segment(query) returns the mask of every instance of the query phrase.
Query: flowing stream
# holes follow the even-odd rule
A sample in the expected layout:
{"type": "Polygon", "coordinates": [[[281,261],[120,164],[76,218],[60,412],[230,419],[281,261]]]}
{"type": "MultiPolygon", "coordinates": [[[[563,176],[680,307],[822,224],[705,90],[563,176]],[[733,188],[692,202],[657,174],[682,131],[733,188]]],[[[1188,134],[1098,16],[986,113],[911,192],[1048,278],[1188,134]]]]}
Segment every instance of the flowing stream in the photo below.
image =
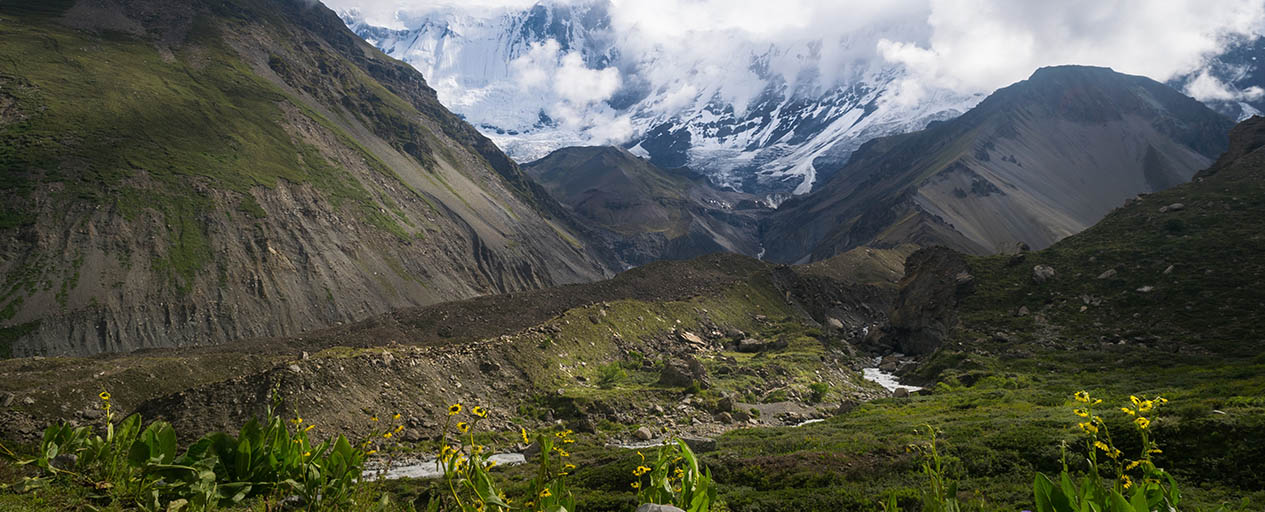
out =
{"type": "MultiPolygon", "coordinates": [[[[430,459],[419,461],[402,461],[387,470],[382,477],[388,480],[407,478],[436,478],[443,474],[437,463],[437,459],[430,459]]],[[[489,456],[488,460],[495,461],[498,466],[504,466],[521,464],[527,461],[522,453],[500,453],[489,456]]],[[[380,468],[363,471],[364,478],[368,480],[376,480],[379,476],[380,468]]]]}
{"type": "Polygon", "coordinates": [[[911,385],[901,384],[897,376],[889,372],[880,369],[878,366],[880,359],[875,357],[874,367],[868,367],[862,369],[863,378],[876,383],[890,391],[894,391],[899,388],[903,388],[910,392],[921,390],[921,387],[911,385]]]}

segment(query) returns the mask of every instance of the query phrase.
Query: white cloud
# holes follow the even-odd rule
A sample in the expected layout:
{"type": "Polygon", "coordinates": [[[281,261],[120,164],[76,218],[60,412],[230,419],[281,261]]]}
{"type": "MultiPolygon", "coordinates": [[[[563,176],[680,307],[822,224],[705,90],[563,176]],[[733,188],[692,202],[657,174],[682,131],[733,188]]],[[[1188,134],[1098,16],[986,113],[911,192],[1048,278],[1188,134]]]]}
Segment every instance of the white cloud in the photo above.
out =
{"type": "MultiPolygon", "coordinates": [[[[881,58],[904,65],[911,73],[911,93],[925,87],[945,87],[961,92],[986,92],[1022,79],[1038,67],[1063,64],[1108,66],[1125,73],[1144,75],[1161,81],[1196,71],[1235,38],[1265,34],[1265,3],[1258,0],[1220,0],[1214,6],[1205,0],[1063,0],[1059,2],[998,0],[932,0],[926,21],[932,32],[926,45],[894,38],[881,40],[876,48],[881,58]]],[[[1227,92],[1205,74],[1196,88],[1201,92],[1217,95],[1227,92]]]]}

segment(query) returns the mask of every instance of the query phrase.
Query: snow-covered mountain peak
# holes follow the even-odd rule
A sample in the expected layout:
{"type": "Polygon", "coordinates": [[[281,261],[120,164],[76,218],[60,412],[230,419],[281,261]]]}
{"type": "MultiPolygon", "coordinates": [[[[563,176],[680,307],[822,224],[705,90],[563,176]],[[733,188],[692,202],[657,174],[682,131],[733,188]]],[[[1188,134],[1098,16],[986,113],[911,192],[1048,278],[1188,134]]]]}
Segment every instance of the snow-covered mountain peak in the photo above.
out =
{"type": "Polygon", "coordinates": [[[900,66],[875,57],[874,46],[879,37],[896,33],[917,37],[920,26],[898,22],[859,27],[833,40],[813,36],[767,39],[740,27],[691,31],[672,38],[651,37],[636,26],[614,28],[609,0],[588,0],[566,3],[539,3],[524,9],[468,9],[444,7],[417,14],[400,14],[397,19],[404,29],[388,29],[365,23],[354,10],[342,13],[352,30],[389,54],[418,67],[447,107],[461,114],[517,160],[529,162],[563,146],[618,144],[665,167],[689,166],[710,176],[716,183],[778,199],[807,191],[821,174],[835,168],[860,144],[876,136],[918,129],[931,120],[955,117],[975,104],[982,96],[931,91],[916,105],[897,104],[886,99],[903,77],[900,66]]]}

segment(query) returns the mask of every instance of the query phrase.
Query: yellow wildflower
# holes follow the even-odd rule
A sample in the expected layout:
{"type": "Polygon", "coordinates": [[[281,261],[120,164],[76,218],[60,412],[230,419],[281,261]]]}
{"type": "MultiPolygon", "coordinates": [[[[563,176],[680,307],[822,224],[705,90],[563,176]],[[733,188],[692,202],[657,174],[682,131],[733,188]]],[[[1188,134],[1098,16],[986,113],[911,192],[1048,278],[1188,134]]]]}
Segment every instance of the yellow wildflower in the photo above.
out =
{"type": "Polygon", "coordinates": [[[575,465],[568,463],[563,465],[563,469],[567,471],[575,470],[576,466],[575,465]]]}
{"type": "Polygon", "coordinates": [[[302,424],[304,420],[300,417],[296,417],[295,419],[291,420],[292,423],[296,425],[302,424]]]}
{"type": "Polygon", "coordinates": [[[683,478],[683,477],[685,473],[683,469],[682,468],[678,468],[675,470],[675,474],[676,478],[683,478]]]}
{"type": "Polygon", "coordinates": [[[1138,410],[1140,412],[1147,412],[1153,408],[1154,402],[1150,400],[1145,400],[1139,405],[1138,410]]]}
{"type": "Polygon", "coordinates": [[[457,423],[456,428],[462,433],[466,433],[470,430],[470,425],[466,422],[461,422],[457,423]]]}
{"type": "Polygon", "coordinates": [[[313,424],[309,424],[304,430],[304,432],[307,432],[315,428],[315,425],[313,424]]]}
{"type": "Polygon", "coordinates": [[[552,495],[550,489],[546,488],[539,493],[540,498],[545,498],[550,496],[552,495]]]}
{"type": "Polygon", "coordinates": [[[1133,484],[1131,478],[1127,475],[1121,475],[1121,480],[1123,488],[1127,489],[1131,488],[1133,484]]]}
{"type": "Polygon", "coordinates": [[[1092,444],[1097,448],[1110,454],[1111,450],[1108,445],[1101,441],[1096,441],[1092,444]]]}
{"type": "Polygon", "coordinates": [[[646,461],[645,460],[645,458],[644,454],[641,453],[643,452],[637,451],[637,453],[640,457],[642,462],[646,461]]]}
{"type": "Polygon", "coordinates": [[[370,417],[371,421],[371,422],[375,422],[375,423],[379,421],[378,417],[375,415],[374,415],[370,417]]]}
{"type": "Polygon", "coordinates": [[[1081,390],[1083,391],[1076,392],[1074,395],[1075,400],[1079,402],[1086,403],[1090,402],[1090,396],[1087,391],[1081,390]]]}
{"type": "Polygon", "coordinates": [[[397,421],[401,418],[401,414],[399,413],[397,413],[392,416],[393,421],[394,420],[398,420],[397,421]]]}
{"type": "Polygon", "coordinates": [[[1137,414],[1131,409],[1122,406],[1121,410],[1122,412],[1131,416],[1133,416],[1137,414]]]}
{"type": "Polygon", "coordinates": [[[403,429],[404,431],[404,426],[402,425],[397,425],[395,432],[401,432],[403,429]]]}
{"type": "Polygon", "coordinates": [[[1125,469],[1128,471],[1128,470],[1132,470],[1136,468],[1142,464],[1142,460],[1137,460],[1128,464],[1125,469]]]}
{"type": "Polygon", "coordinates": [[[640,487],[640,482],[636,481],[630,484],[632,488],[637,489],[641,488],[640,487]]]}
{"type": "Polygon", "coordinates": [[[372,455],[378,452],[376,451],[378,450],[370,450],[366,452],[366,455],[372,455]]]}
{"type": "Polygon", "coordinates": [[[471,411],[476,416],[484,419],[487,415],[487,410],[479,406],[474,406],[471,411]]]}
{"type": "Polygon", "coordinates": [[[462,408],[461,404],[453,404],[448,408],[448,412],[449,416],[455,415],[461,412],[462,408]]]}
{"type": "Polygon", "coordinates": [[[1132,402],[1135,407],[1141,405],[1141,400],[1136,396],[1131,395],[1130,397],[1130,401],[1132,402]]]}
{"type": "Polygon", "coordinates": [[[109,401],[111,398],[111,394],[107,391],[102,391],[99,395],[100,399],[104,401],[109,401]]]}
{"type": "Polygon", "coordinates": [[[1133,421],[1139,428],[1144,430],[1148,428],[1150,424],[1150,420],[1144,417],[1139,416],[1133,421]]]}
{"type": "Polygon", "coordinates": [[[1092,434],[1096,434],[1098,431],[1098,427],[1090,422],[1077,423],[1077,426],[1085,433],[1092,434]]]}
{"type": "Polygon", "coordinates": [[[1090,414],[1089,413],[1088,411],[1081,409],[1074,409],[1073,411],[1076,415],[1081,417],[1084,418],[1088,418],[1090,414]]]}
{"type": "Polygon", "coordinates": [[[560,457],[569,457],[570,455],[569,453],[563,450],[559,449],[557,451],[560,457]]]}
{"type": "Polygon", "coordinates": [[[309,457],[311,456],[311,452],[310,451],[306,451],[303,455],[305,457],[309,457]]]}
{"type": "Polygon", "coordinates": [[[387,432],[383,434],[383,437],[388,439],[392,437],[393,435],[393,433],[389,432],[387,432]]]}
{"type": "Polygon", "coordinates": [[[525,429],[526,428],[520,427],[520,433],[524,444],[529,444],[530,442],[528,435],[525,429]]]}
{"type": "Polygon", "coordinates": [[[1150,454],[1161,454],[1162,450],[1158,448],[1155,448],[1148,450],[1149,455],[1150,454]]]}
{"type": "Polygon", "coordinates": [[[490,468],[496,465],[498,461],[492,460],[488,460],[485,464],[485,468],[490,468]]]}

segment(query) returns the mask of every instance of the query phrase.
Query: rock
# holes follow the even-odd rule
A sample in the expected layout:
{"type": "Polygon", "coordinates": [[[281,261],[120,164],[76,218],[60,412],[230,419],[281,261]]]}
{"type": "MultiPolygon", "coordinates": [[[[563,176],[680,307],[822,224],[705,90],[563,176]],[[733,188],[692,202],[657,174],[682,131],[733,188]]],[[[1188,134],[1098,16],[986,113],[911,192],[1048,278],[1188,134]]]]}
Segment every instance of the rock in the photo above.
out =
{"type": "Polygon", "coordinates": [[[696,345],[707,345],[698,335],[687,331],[681,330],[676,333],[678,337],[681,341],[696,345]]]}
{"type": "Polygon", "coordinates": [[[1148,285],[1147,286],[1143,286],[1136,289],[1137,292],[1142,293],[1148,293],[1153,291],[1155,287],[1148,285]]]}
{"type": "Polygon", "coordinates": [[[762,323],[766,323],[768,321],[768,317],[766,315],[758,314],[753,317],[755,321],[762,323]]]}
{"type": "Polygon", "coordinates": [[[736,401],[732,395],[726,393],[717,403],[717,412],[726,412],[733,411],[735,406],[736,401]]]}
{"type": "Polygon", "coordinates": [[[1117,271],[1114,269],[1107,269],[1096,278],[1101,280],[1110,279],[1117,275],[1117,271]]]}
{"type": "Polygon", "coordinates": [[[687,436],[680,437],[693,452],[700,453],[714,451],[717,446],[715,439],[701,437],[687,436]]]}
{"type": "Polygon", "coordinates": [[[302,372],[301,368],[296,364],[291,364],[287,367],[290,372],[298,374],[302,372]]]}
{"type": "Polygon", "coordinates": [[[843,400],[838,407],[835,412],[836,415],[840,415],[845,414],[853,410],[861,404],[858,401],[849,399],[847,400],[843,400]]]}
{"type": "Polygon", "coordinates": [[[634,433],[634,437],[640,440],[644,441],[648,441],[653,438],[653,434],[648,427],[643,426],[637,429],[634,433]]]}
{"type": "Polygon", "coordinates": [[[523,451],[524,457],[528,459],[534,459],[540,454],[541,450],[540,444],[532,441],[523,451]]]}
{"type": "Polygon", "coordinates": [[[734,418],[732,414],[728,412],[721,412],[715,416],[716,420],[724,424],[730,424],[734,423],[734,418]]]}
{"type": "Polygon", "coordinates": [[[80,416],[86,420],[96,420],[101,418],[105,415],[102,409],[94,407],[90,407],[86,408],[80,412],[80,416]]]}
{"type": "Polygon", "coordinates": [[[34,398],[28,396],[23,398],[22,403],[26,405],[34,405],[36,401],[35,402],[34,398]]]}
{"type": "Polygon", "coordinates": [[[4,407],[6,408],[11,406],[15,398],[12,394],[5,393],[0,396],[0,407],[4,407]]]}
{"type": "Polygon", "coordinates": [[[709,386],[707,371],[699,361],[692,356],[668,360],[661,371],[658,384],[673,387],[688,387],[697,382],[699,386],[705,388],[709,386]]]}
{"type": "Polygon", "coordinates": [[[1171,274],[1175,269],[1174,265],[1169,265],[1162,273],[1162,274],[1167,275],[1171,274]]]}
{"type": "Polygon", "coordinates": [[[685,512],[685,511],[677,507],[671,505],[655,504],[642,504],[637,508],[635,512],[685,512]]]}
{"type": "Polygon", "coordinates": [[[1055,269],[1047,265],[1042,265],[1040,264],[1033,267],[1032,280],[1038,283],[1043,283],[1054,278],[1055,276],[1055,269]]]}
{"type": "Polygon", "coordinates": [[[55,456],[51,462],[53,467],[64,470],[68,470],[73,469],[77,462],[77,455],[73,454],[62,454],[55,456]]]}
{"type": "Polygon", "coordinates": [[[653,412],[657,415],[661,416],[665,414],[665,412],[664,408],[660,405],[657,404],[652,407],[653,412]]]}
{"type": "Polygon", "coordinates": [[[833,329],[843,329],[843,323],[836,318],[832,317],[827,317],[826,322],[827,326],[833,329]]]}
{"type": "Polygon", "coordinates": [[[954,279],[956,284],[960,286],[970,284],[974,279],[972,275],[966,271],[962,271],[955,275],[954,279]]]}
{"type": "Polygon", "coordinates": [[[1023,317],[1029,315],[1030,313],[1029,309],[1025,306],[1021,306],[1018,310],[1016,314],[1016,316],[1023,317]]]}
{"type": "Polygon", "coordinates": [[[901,387],[897,387],[893,392],[893,396],[897,398],[907,398],[910,394],[907,388],[901,387]]]}
{"type": "Polygon", "coordinates": [[[736,409],[730,413],[732,418],[737,422],[742,422],[746,421],[752,417],[749,412],[740,409],[736,409]]]}
{"type": "Polygon", "coordinates": [[[1160,208],[1160,213],[1181,211],[1184,210],[1185,206],[1183,203],[1173,203],[1166,206],[1160,208]]]}

